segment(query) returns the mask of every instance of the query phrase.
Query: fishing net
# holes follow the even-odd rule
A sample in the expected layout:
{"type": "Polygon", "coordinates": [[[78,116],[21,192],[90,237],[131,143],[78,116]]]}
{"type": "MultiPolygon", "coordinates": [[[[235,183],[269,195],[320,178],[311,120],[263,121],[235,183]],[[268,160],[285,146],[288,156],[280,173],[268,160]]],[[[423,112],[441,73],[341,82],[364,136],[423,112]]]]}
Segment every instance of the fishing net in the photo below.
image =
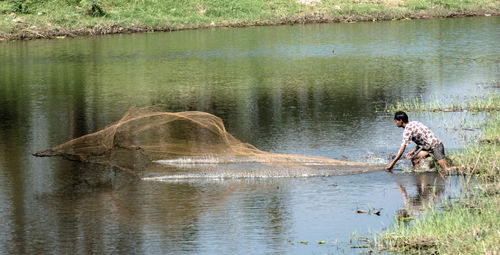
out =
{"type": "MultiPolygon", "coordinates": [[[[227,132],[221,119],[208,113],[195,111],[177,112],[165,112],[153,107],[145,108],[132,108],[118,121],[100,131],[80,137],[46,150],[34,153],[35,156],[43,157],[52,156],[62,156],[66,159],[112,166],[134,174],[142,178],[155,178],[159,176],[169,178],[210,176],[217,177],[299,176],[303,176],[306,169],[327,170],[368,170],[368,164],[316,157],[271,153],[260,150],[249,144],[240,141],[227,132]]],[[[316,174],[327,175],[321,172],[316,170],[316,174]]]]}

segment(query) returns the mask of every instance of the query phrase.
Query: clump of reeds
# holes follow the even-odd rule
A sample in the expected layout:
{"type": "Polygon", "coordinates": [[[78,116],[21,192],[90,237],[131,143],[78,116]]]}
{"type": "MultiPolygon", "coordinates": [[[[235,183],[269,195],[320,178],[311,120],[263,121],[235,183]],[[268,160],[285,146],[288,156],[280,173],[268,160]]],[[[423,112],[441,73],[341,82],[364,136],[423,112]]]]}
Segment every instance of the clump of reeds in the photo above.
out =
{"type": "MultiPolygon", "coordinates": [[[[460,152],[453,154],[452,157],[454,163],[463,174],[474,175],[477,177],[482,178],[488,181],[498,181],[500,174],[500,115],[490,117],[489,123],[484,129],[482,137],[477,144],[470,145],[460,152]]],[[[495,103],[500,105],[500,102],[495,103]]]]}
{"type": "Polygon", "coordinates": [[[490,93],[485,97],[476,96],[469,100],[461,99],[439,100],[437,99],[425,100],[421,97],[418,97],[401,101],[391,104],[387,104],[382,111],[387,112],[403,111],[414,112],[421,112],[425,111],[434,112],[491,112],[500,110],[500,93],[490,93]]]}

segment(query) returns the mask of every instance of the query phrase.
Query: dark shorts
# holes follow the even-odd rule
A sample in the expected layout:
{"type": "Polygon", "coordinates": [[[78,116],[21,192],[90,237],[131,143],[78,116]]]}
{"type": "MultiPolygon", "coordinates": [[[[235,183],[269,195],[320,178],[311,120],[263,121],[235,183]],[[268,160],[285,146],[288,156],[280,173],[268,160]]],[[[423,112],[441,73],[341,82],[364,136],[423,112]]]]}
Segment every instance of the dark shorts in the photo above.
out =
{"type": "Polygon", "coordinates": [[[427,152],[436,160],[440,160],[444,158],[445,158],[444,146],[443,143],[440,143],[439,145],[434,148],[428,149],[429,150],[422,149],[422,150],[427,152]]]}

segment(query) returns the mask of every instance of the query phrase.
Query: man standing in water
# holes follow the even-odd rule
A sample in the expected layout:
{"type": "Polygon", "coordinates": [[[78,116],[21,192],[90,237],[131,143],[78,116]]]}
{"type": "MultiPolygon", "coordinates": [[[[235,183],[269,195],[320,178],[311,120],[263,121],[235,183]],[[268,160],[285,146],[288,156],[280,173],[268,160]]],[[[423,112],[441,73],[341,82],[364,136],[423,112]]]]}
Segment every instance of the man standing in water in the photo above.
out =
{"type": "Polygon", "coordinates": [[[444,151],[444,147],[442,143],[438,138],[428,127],[421,123],[416,121],[408,122],[408,117],[406,113],[401,111],[397,111],[394,118],[397,127],[404,128],[402,143],[400,148],[394,160],[387,165],[386,170],[390,171],[403,154],[407,146],[413,141],[418,145],[415,148],[406,154],[406,158],[411,160],[414,168],[419,168],[419,161],[431,155],[436,160],[443,170],[448,170],[449,168],[447,165],[444,151]]]}

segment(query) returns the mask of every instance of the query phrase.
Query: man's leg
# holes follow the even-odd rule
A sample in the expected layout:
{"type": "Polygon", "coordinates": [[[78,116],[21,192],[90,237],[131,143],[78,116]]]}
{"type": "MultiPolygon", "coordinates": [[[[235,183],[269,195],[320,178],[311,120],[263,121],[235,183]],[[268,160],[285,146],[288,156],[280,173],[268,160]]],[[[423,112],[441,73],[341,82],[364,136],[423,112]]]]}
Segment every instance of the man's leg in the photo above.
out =
{"type": "Polygon", "coordinates": [[[416,154],[418,155],[416,155],[412,158],[412,162],[414,169],[418,169],[420,166],[419,164],[420,160],[425,158],[429,156],[429,153],[426,151],[421,150],[421,151],[416,154]]]}
{"type": "Polygon", "coordinates": [[[444,158],[442,159],[437,161],[440,166],[442,170],[446,171],[450,171],[457,170],[460,168],[453,166],[454,167],[450,167],[447,165],[446,158],[444,158]]]}
{"type": "Polygon", "coordinates": [[[442,170],[447,170],[448,168],[446,160],[446,158],[442,158],[444,159],[437,160],[437,161],[440,166],[442,170]]]}
{"type": "Polygon", "coordinates": [[[458,168],[454,167],[449,167],[447,164],[447,163],[444,151],[444,146],[442,143],[432,150],[432,155],[437,161],[443,171],[455,170],[458,168]]]}

